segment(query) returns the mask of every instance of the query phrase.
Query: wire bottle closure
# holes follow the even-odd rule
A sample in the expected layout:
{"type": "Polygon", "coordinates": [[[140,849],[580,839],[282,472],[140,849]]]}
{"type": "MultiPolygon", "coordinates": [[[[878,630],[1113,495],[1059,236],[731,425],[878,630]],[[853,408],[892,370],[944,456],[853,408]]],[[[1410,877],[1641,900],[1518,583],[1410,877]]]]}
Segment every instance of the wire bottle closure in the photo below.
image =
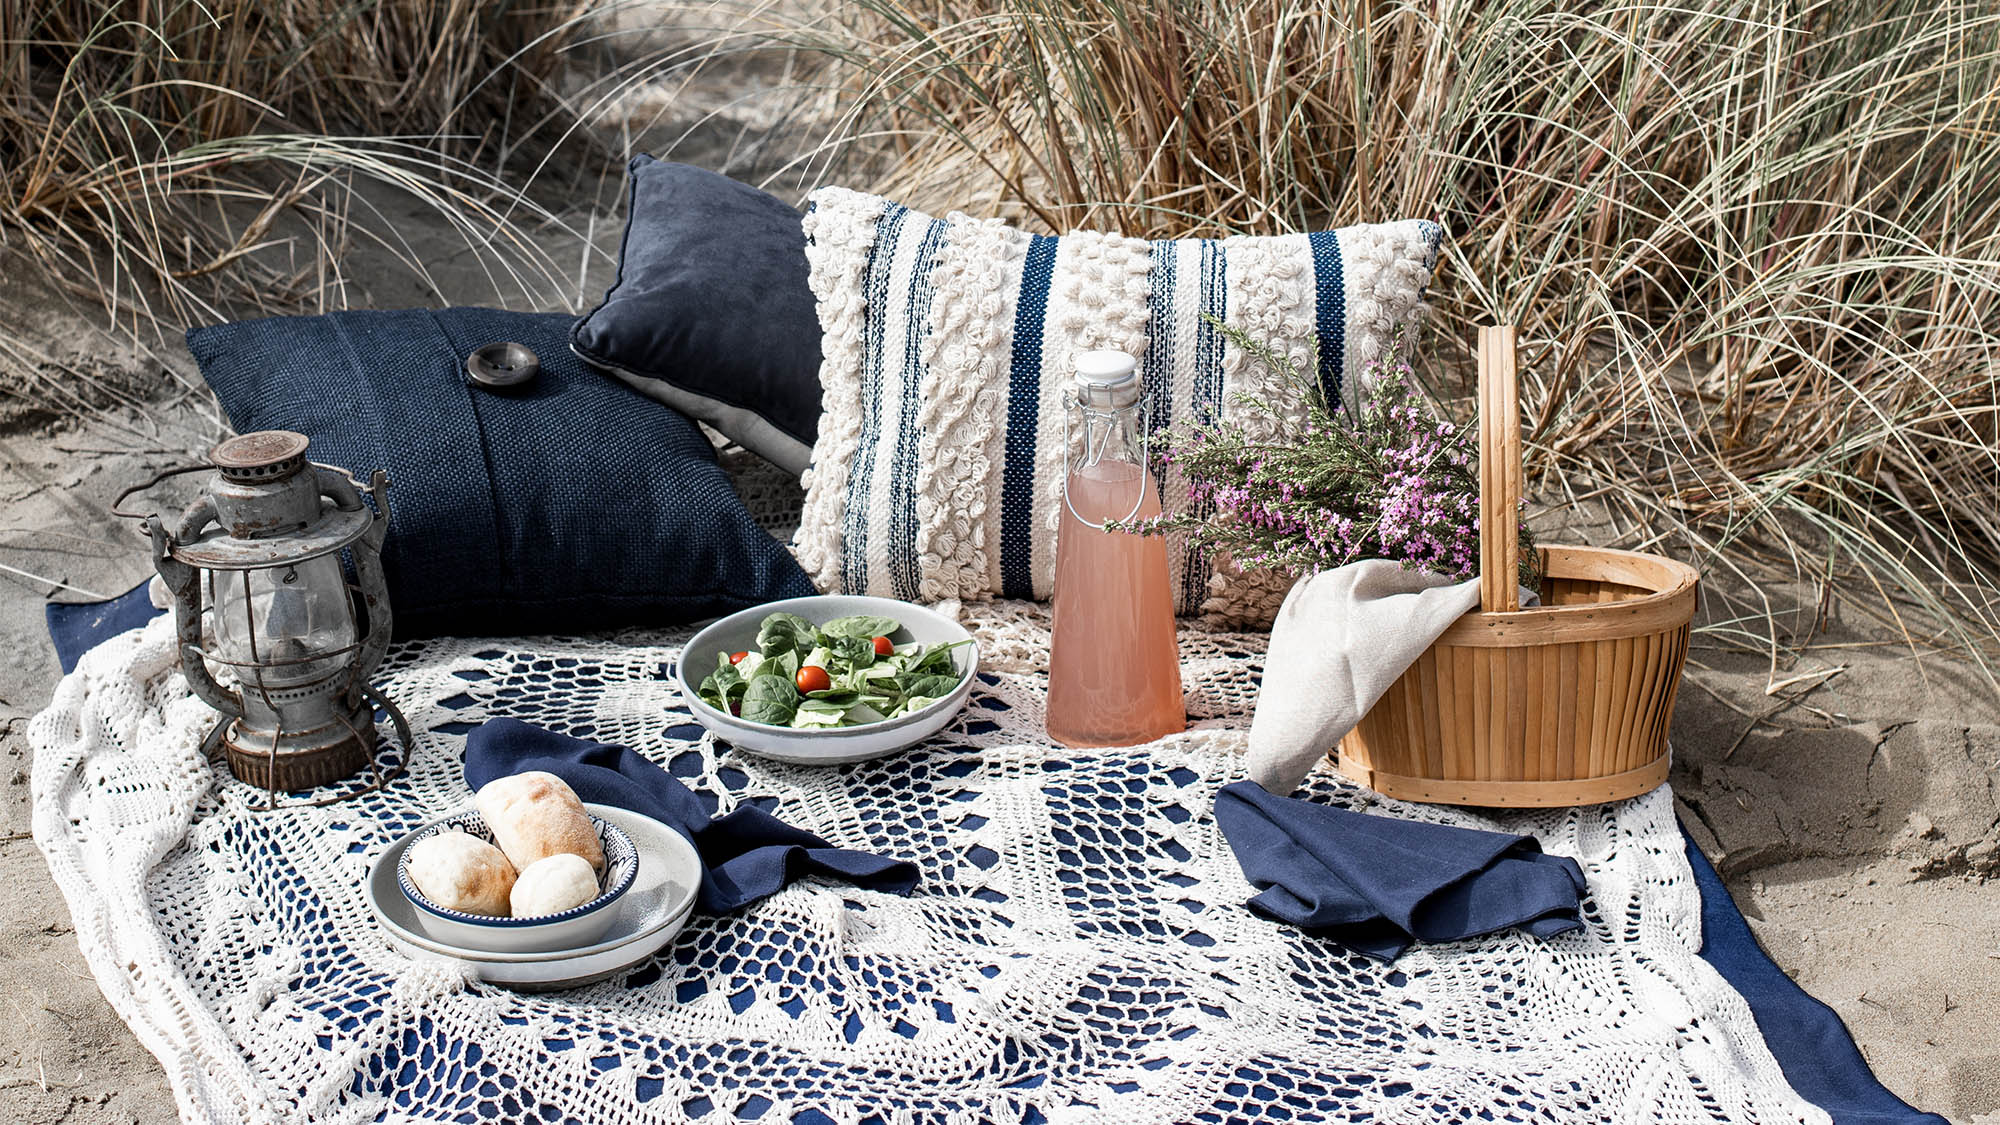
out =
{"type": "Polygon", "coordinates": [[[1133,519],[1144,505],[1150,453],[1150,417],[1140,400],[1141,383],[1136,373],[1136,359],[1127,353],[1110,350],[1083,351],[1077,355],[1072,408],[1064,411],[1064,444],[1066,461],[1073,447],[1073,426],[1078,413],[1083,417],[1085,446],[1080,460],[1069,461],[1063,484],[1063,500],[1070,515],[1085,526],[1102,531],[1112,522],[1125,523],[1133,519]],[[1077,472],[1098,465],[1115,442],[1120,424],[1128,413],[1137,414],[1138,470],[1134,503],[1126,516],[1114,521],[1093,521],[1082,516],[1075,508],[1070,493],[1070,481],[1077,472]]]}

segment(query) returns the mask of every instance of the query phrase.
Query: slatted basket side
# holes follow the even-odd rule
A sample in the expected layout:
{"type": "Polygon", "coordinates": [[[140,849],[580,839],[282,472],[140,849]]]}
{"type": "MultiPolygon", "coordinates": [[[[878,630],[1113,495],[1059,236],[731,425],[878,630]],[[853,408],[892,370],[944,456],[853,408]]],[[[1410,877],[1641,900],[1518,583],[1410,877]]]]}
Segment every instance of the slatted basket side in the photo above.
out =
{"type": "Polygon", "coordinates": [[[1589,804],[1635,796],[1664,782],[1668,767],[1668,730],[1685,659],[1698,582],[1692,567],[1656,556],[1591,547],[1558,546],[1542,549],[1541,606],[1519,608],[1517,519],[1521,491],[1519,422],[1512,327],[1482,329],[1480,344],[1481,454],[1481,608],[1454,623],[1390,689],[1338,748],[1341,772],[1392,797],[1441,803],[1517,807],[1589,804]]]}

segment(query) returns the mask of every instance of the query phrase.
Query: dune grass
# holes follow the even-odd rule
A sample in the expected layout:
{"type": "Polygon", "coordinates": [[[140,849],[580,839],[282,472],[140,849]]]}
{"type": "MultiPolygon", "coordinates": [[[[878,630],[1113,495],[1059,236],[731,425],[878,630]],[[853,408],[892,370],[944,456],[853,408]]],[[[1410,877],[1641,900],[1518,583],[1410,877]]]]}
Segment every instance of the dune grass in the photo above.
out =
{"type": "MultiPolygon", "coordinates": [[[[1467,411],[1472,327],[1501,319],[1522,325],[1530,482],[1549,515],[1590,510],[1611,521],[1618,541],[1734,572],[1746,601],[1712,607],[1710,635],[1778,649],[1808,641],[1834,612],[1871,613],[1904,638],[1969,652],[1990,670],[2000,637],[2000,11],[1979,0],[1637,0],[1401,0],[766,0],[690,4],[253,1],[227,8],[189,0],[52,0],[0,6],[0,240],[134,325],[348,303],[342,264],[362,240],[397,247],[396,224],[372,211],[383,189],[416,197],[486,265],[496,294],[549,308],[575,292],[574,261],[559,267],[529,228],[561,231],[527,186],[550,166],[579,166],[614,116],[612,149],[659,121],[706,121],[715,69],[759,52],[786,51],[803,114],[827,113],[825,132],[793,153],[781,192],[841,178],[929,208],[1008,216],[1039,229],[1114,228],[1145,236],[1283,232],[1401,215],[1437,217],[1452,234],[1433,294],[1427,377],[1467,411]]],[[[770,73],[757,72],[740,96],[770,98],[770,73]]]]}
{"type": "Polygon", "coordinates": [[[1623,542],[1739,572],[1750,592],[1783,581],[1807,588],[1803,613],[1761,600],[1719,610],[1720,630],[1771,648],[1807,641],[1838,605],[1882,617],[1901,635],[1991,659],[2000,638],[2000,8],[1966,0],[1590,2],[1471,0],[1387,4],[1349,0],[859,0],[836,28],[802,30],[798,40],[846,66],[849,135],[890,138],[876,187],[918,205],[1004,215],[1050,230],[1097,226],[1150,236],[1279,232],[1404,216],[1437,217],[1452,235],[1434,288],[1433,375],[1447,395],[1463,394],[1474,325],[1506,320],[1522,327],[1531,488],[1554,506],[1590,502],[1617,522],[1623,542]]]}
{"type": "Polygon", "coordinates": [[[321,308],[344,304],[342,260],[358,239],[371,239],[399,252],[394,224],[370,211],[384,195],[406,192],[458,232],[502,292],[538,290],[559,272],[521,231],[524,219],[548,219],[503,178],[499,165],[515,109],[555,99],[547,76],[579,13],[575,5],[276,0],[219,5],[193,0],[57,0],[0,6],[0,238],[38,260],[50,276],[131,326],[191,323],[231,310],[321,308]]]}

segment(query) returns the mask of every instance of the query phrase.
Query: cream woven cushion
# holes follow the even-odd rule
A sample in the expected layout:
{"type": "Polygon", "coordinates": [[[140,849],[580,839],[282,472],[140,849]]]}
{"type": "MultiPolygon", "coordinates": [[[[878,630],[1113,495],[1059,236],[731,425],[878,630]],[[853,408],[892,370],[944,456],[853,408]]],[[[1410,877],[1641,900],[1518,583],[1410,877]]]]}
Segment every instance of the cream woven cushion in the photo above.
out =
{"type": "MultiPolygon", "coordinates": [[[[1114,347],[1139,356],[1153,428],[1242,409],[1235,398],[1245,392],[1297,407],[1297,389],[1280,386],[1203,319],[1211,314],[1305,363],[1317,342],[1321,383],[1338,394],[1418,308],[1438,250],[1440,227],[1415,220],[1303,235],[1150,241],[1094,231],[1047,237],[956,214],[938,220],[876,196],[828,187],[812,194],[805,222],[810,278],[823,336],[823,409],[795,553],[822,590],[933,601],[994,595],[1042,599],[1051,594],[1063,472],[1063,394],[1077,350],[1114,347]]],[[[1169,568],[1180,612],[1236,622],[1269,620],[1290,579],[1242,573],[1182,541],[1169,540],[1169,568]]],[[[1168,512],[1186,509],[1185,481],[1170,471],[1161,491],[1168,512]]]]}

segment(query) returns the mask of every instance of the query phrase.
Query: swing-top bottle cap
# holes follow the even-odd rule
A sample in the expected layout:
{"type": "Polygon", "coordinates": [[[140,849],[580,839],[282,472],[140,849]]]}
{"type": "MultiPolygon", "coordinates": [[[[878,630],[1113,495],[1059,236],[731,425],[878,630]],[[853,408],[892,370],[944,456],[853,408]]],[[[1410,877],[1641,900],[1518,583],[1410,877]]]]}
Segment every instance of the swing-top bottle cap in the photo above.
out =
{"type": "Polygon", "coordinates": [[[1078,402],[1085,407],[1108,409],[1128,407],[1136,404],[1140,396],[1141,383],[1136,370],[1138,361],[1130,354],[1115,350],[1092,350],[1077,353],[1074,359],[1075,369],[1074,383],[1078,402]]]}

